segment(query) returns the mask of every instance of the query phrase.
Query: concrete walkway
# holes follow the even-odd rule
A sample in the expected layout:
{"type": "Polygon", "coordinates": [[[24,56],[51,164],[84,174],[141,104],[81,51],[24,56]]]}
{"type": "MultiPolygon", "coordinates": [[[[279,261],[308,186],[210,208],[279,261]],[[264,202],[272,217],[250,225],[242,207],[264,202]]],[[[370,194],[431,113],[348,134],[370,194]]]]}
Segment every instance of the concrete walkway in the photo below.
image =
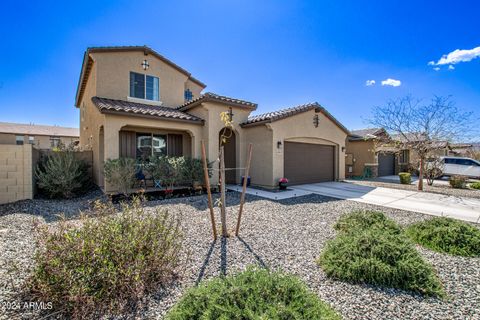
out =
{"type": "MultiPolygon", "coordinates": [[[[366,203],[392,208],[416,212],[436,216],[445,216],[461,220],[480,223],[480,199],[450,196],[425,192],[420,192],[387,188],[357,185],[345,182],[328,182],[324,183],[310,184],[289,187],[287,191],[277,192],[273,192],[251,188],[247,188],[247,194],[255,195],[273,200],[280,200],[302,196],[310,194],[317,194],[335,198],[366,203]]],[[[242,187],[237,185],[228,185],[227,189],[242,192],[242,187]]]]}
{"type": "Polygon", "coordinates": [[[292,187],[292,189],[343,199],[388,207],[427,214],[437,216],[445,216],[461,220],[480,223],[480,199],[450,196],[425,192],[419,192],[379,187],[373,187],[356,185],[344,182],[328,182],[323,183],[303,185],[292,187]]]}

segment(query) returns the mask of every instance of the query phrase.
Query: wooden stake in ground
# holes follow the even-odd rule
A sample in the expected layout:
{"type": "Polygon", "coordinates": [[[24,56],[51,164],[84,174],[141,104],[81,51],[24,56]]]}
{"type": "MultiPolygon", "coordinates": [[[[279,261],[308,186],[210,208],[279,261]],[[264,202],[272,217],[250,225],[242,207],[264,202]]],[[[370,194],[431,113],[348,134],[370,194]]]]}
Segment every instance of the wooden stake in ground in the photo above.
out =
{"type": "Polygon", "coordinates": [[[242,214],[246,191],[247,183],[249,175],[250,166],[252,154],[252,144],[250,143],[248,147],[248,151],[246,167],[245,171],[243,184],[239,210],[237,223],[236,228],[235,235],[238,236],[240,227],[242,214]]]}
{"type": "Polygon", "coordinates": [[[226,222],[226,199],[225,192],[226,194],[225,185],[225,173],[224,152],[224,147],[223,144],[220,148],[220,152],[219,156],[220,162],[220,180],[221,202],[220,206],[221,212],[222,234],[223,237],[228,237],[228,234],[226,222]]]}
{"type": "Polygon", "coordinates": [[[215,219],[213,206],[212,199],[210,183],[208,171],[207,159],[206,158],[205,145],[203,139],[201,142],[202,151],[202,155],[204,174],[208,197],[208,202],[212,227],[214,241],[215,240],[217,239],[217,233],[215,219]]]}

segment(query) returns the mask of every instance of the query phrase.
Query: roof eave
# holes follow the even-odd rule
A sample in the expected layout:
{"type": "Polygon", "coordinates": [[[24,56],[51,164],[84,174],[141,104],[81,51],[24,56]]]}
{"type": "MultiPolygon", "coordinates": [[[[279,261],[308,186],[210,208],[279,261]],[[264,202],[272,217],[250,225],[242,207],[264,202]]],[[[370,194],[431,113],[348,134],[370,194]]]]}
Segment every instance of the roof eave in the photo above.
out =
{"type": "Polygon", "coordinates": [[[153,119],[160,120],[176,122],[180,122],[189,123],[197,125],[201,125],[203,126],[205,122],[206,121],[202,119],[198,120],[193,120],[174,118],[155,116],[157,115],[142,114],[131,112],[102,109],[98,108],[100,109],[99,111],[103,114],[107,114],[125,116],[133,116],[137,117],[153,119]]]}

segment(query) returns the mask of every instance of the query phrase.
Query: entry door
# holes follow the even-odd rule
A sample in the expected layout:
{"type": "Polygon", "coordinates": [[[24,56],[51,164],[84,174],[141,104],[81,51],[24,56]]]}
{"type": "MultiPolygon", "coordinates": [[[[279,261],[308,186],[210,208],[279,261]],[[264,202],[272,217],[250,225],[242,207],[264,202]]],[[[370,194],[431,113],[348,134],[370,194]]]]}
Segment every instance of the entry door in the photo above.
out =
{"type": "MultiPolygon", "coordinates": [[[[223,144],[224,148],[224,152],[225,168],[236,168],[236,137],[234,132],[229,129],[227,129],[226,135],[228,136],[227,143],[223,144]]],[[[236,175],[237,169],[232,170],[226,170],[225,175],[225,182],[228,184],[236,184],[236,175]]],[[[220,141],[221,146],[223,141],[220,141]]],[[[221,130],[220,135],[223,134],[221,130]]]]}
{"type": "Polygon", "coordinates": [[[378,158],[378,176],[384,176],[395,175],[395,155],[392,153],[379,153],[378,158]]]}

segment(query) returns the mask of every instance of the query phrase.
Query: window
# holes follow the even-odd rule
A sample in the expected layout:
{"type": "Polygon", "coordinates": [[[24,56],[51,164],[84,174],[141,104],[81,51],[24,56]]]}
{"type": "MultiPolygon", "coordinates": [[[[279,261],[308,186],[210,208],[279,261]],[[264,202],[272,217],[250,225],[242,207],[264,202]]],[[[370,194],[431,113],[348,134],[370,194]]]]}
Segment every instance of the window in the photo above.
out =
{"type": "Polygon", "coordinates": [[[16,138],[16,144],[19,145],[23,145],[24,143],[24,136],[20,135],[17,135],[16,138]]]}
{"type": "Polygon", "coordinates": [[[186,89],[184,93],[184,98],[186,102],[187,100],[187,102],[192,100],[193,98],[193,94],[190,89],[186,89]]]}
{"type": "Polygon", "coordinates": [[[151,100],[155,101],[159,101],[159,78],[153,76],[141,74],[133,72],[130,72],[130,96],[135,98],[151,100]]]}
{"type": "Polygon", "coordinates": [[[60,145],[61,141],[59,137],[50,137],[50,141],[52,149],[53,148],[58,148],[60,145]]]}
{"type": "Polygon", "coordinates": [[[30,144],[34,145],[35,144],[35,140],[34,136],[29,136],[29,144],[30,144]]]}
{"type": "Polygon", "coordinates": [[[399,163],[401,164],[405,164],[409,163],[409,150],[401,150],[399,156],[399,163]]]}
{"type": "Polygon", "coordinates": [[[167,154],[166,139],[166,135],[154,135],[146,133],[137,133],[136,138],[136,158],[140,160],[147,160],[151,156],[161,156],[167,154]]]}

